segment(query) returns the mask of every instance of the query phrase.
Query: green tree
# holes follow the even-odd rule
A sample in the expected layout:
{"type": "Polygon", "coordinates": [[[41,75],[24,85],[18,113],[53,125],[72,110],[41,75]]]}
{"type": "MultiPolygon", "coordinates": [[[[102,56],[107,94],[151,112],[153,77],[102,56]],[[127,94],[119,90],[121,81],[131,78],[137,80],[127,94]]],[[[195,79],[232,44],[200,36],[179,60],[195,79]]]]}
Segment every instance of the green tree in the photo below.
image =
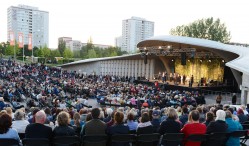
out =
{"type": "Polygon", "coordinates": [[[51,50],[46,46],[46,45],[42,48],[45,59],[45,64],[47,61],[48,57],[50,57],[51,50]]]}
{"type": "Polygon", "coordinates": [[[61,55],[62,57],[64,52],[64,51],[66,48],[66,42],[62,40],[59,40],[58,49],[61,55]]]}
{"type": "Polygon", "coordinates": [[[170,34],[173,35],[182,36],[186,36],[190,37],[207,39],[217,41],[224,43],[228,43],[229,42],[231,38],[230,33],[224,23],[222,23],[221,24],[220,19],[213,20],[215,19],[212,17],[210,18],[197,20],[187,25],[185,25],[177,26],[177,27],[170,30],[170,34]]]}
{"type": "Polygon", "coordinates": [[[92,49],[88,51],[88,58],[97,58],[97,55],[94,49],[92,49]]]}
{"type": "Polygon", "coordinates": [[[63,56],[65,59],[68,59],[73,57],[73,55],[72,51],[68,48],[67,47],[64,51],[63,56]]]}
{"type": "Polygon", "coordinates": [[[38,57],[44,57],[44,53],[42,48],[40,47],[37,54],[38,54],[38,57]]]}
{"type": "Polygon", "coordinates": [[[33,53],[34,57],[38,57],[39,48],[35,46],[34,48],[33,46],[33,53]]]}
{"type": "Polygon", "coordinates": [[[58,49],[54,49],[56,50],[51,50],[50,57],[52,58],[57,57],[61,57],[61,55],[58,49]]]}
{"type": "Polygon", "coordinates": [[[18,53],[19,55],[21,51],[19,50],[23,50],[18,48],[18,45],[15,41],[15,46],[10,46],[12,45],[8,44],[6,46],[5,54],[7,55],[14,56],[16,54],[17,57],[18,53]]]}

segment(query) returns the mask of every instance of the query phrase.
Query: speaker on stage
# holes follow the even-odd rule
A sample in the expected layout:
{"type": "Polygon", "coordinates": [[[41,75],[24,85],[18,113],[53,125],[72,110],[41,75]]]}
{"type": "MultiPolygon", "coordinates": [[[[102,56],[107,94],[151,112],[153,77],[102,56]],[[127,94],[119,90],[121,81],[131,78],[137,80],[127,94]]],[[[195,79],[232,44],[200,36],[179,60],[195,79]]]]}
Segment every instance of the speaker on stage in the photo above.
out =
{"type": "Polygon", "coordinates": [[[145,55],[144,58],[144,64],[147,64],[147,55],[145,55]]]}
{"type": "Polygon", "coordinates": [[[182,52],[181,55],[181,65],[186,65],[186,52],[182,52]]]}

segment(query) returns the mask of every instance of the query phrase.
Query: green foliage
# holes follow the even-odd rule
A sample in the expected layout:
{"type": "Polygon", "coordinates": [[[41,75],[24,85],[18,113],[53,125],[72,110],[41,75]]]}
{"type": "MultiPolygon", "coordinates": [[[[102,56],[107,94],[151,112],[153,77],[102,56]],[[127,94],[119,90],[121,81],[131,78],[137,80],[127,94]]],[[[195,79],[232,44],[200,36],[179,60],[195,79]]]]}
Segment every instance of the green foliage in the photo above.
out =
{"type": "Polygon", "coordinates": [[[23,50],[18,48],[18,44],[16,43],[14,48],[14,46],[10,46],[9,43],[6,47],[5,54],[6,55],[14,56],[15,53],[17,57],[18,53],[19,55],[21,51],[22,52],[21,50],[23,50]]]}
{"type": "Polygon", "coordinates": [[[50,57],[52,58],[57,57],[61,57],[61,55],[58,49],[54,50],[51,50],[50,57]]]}
{"type": "Polygon", "coordinates": [[[58,49],[61,55],[62,57],[63,55],[63,54],[66,48],[66,42],[62,40],[59,40],[58,49]]]}
{"type": "Polygon", "coordinates": [[[226,43],[228,43],[229,42],[231,38],[230,33],[227,29],[224,23],[221,23],[219,19],[214,20],[213,17],[205,19],[197,20],[187,25],[184,25],[178,26],[170,31],[170,34],[173,35],[182,36],[186,36],[190,37],[207,39],[221,42],[226,43]]]}
{"type": "Polygon", "coordinates": [[[39,63],[45,63],[45,58],[43,57],[39,57],[38,60],[39,63]]]}
{"type": "Polygon", "coordinates": [[[92,49],[88,51],[88,57],[91,58],[97,58],[97,55],[94,49],[92,49]]]}
{"type": "Polygon", "coordinates": [[[38,53],[38,57],[44,57],[44,53],[42,48],[39,49],[37,55],[38,53]]]}
{"type": "Polygon", "coordinates": [[[73,56],[73,54],[71,50],[67,48],[66,48],[63,53],[63,57],[66,59],[74,57],[73,56]]]}

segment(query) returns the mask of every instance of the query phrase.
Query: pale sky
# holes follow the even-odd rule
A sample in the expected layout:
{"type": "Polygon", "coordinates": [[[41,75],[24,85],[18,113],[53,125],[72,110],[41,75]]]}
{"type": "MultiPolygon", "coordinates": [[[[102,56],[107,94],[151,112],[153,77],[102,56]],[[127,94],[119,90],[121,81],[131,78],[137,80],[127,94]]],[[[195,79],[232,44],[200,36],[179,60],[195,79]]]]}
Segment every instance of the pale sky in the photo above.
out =
{"type": "Polygon", "coordinates": [[[102,0],[0,0],[0,42],[3,42],[7,40],[7,8],[10,6],[16,6],[21,4],[39,7],[40,10],[49,11],[49,48],[56,48],[58,37],[67,36],[85,43],[91,35],[94,44],[114,45],[114,38],[122,35],[122,20],[130,18],[133,16],[145,18],[147,20],[155,22],[155,30],[154,35],[168,35],[171,28],[184,24],[187,24],[195,20],[209,17],[220,18],[222,23],[226,23],[227,29],[231,32],[232,42],[249,43],[249,13],[248,8],[249,4],[249,0],[178,0],[102,0]]]}

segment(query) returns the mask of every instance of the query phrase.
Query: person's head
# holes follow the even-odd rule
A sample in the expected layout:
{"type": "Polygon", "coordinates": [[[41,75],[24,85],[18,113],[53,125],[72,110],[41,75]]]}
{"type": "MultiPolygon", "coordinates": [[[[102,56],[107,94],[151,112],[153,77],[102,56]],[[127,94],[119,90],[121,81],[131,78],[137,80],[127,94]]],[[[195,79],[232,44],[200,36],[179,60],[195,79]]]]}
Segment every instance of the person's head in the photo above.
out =
{"type": "Polygon", "coordinates": [[[80,114],[77,112],[75,112],[73,116],[74,122],[77,127],[80,127],[80,114]]]}
{"type": "Polygon", "coordinates": [[[25,116],[25,112],[24,114],[23,110],[18,109],[15,113],[14,115],[14,119],[17,120],[24,120],[25,116]]]}
{"type": "Polygon", "coordinates": [[[111,108],[107,108],[106,110],[106,114],[109,116],[111,116],[111,115],[113,111],[111,108]]]}
{"type": "Polygon", "coordinates": [[[81,108],[83,109],[80,109],[79,113],[80,115],[85,114],[87,114],[88,110],[87,112],[87,109],[81,108]]]}
{"type": "Polygon", "coordinates": [[[152,111],[152,118],[155,119],[159,119],[160,117],[160,111],[156,110],[152,111]]]}
{"type": "Polygon", "coordinates": [[[129,112],[127,116],[127,118],[129,121],[133,121],[134,120],[134,116],[133,112],[129,112]]]}
{"type": "Polygon", "coordinates": [[[242,114],[243,116],[244,112],[240,107],[237,112],[238,115],[241,115],[242,114]]]}
{"type": "Polygon", "coordinates": [[[98,119],[100,115],[100,109],[98,108],[94,108],[93,110],[92,108],[91,114],[93,119],[98,119]]]}
{"type": "Polygon", "coordinates": [[[184,106],[183,105],[182,110],[183,114],[188,114],[188,108],[184,106]]]}
{"type": "Polygon", "coordinates": [[[63,111],[59,113],[57,117],[57,121],[59,126],[67,126],[69,124],[70,120],[70,116],[67,112],[63,111]]]}
{"type": "Polygon", "coordinates": [[[232,118],[232,114],[228,109],[226,112],[226,118],[232,118]]]}
{"type": "Polygon", "coordinates": [[[4,102],[4,98],[2,97],[0,97],[0,102],[4,102]]]}
{"type": "Polygon", "coordinates": [[[178,114],[177,114],[175,109],[171,107],[168,109],[168,114],[167,114],[169,119],[177,120],[176,119],[178,118],[178,114]]]}
{"type": "Polygon", "coordinates": [[[12,118],[6,113],[5,113],[1,115],[0,118],[0,134],[2,134],[7,133],[12,124],[12,118]]]}
{"type": "Polygon", "coordinates": [[[122,112],[116,112],[114,116],[114,120],[116,124],[122,124],[123,123],[124,115],[122,112]]]}
{"type": "Polygon", "coordinates": [[[218,110],[216,113],[216,120],[220,120],[225,121],[226,114],[225,111],[221,110],[218,110]]]}
{"type": "Polygon", "coordinates": [[[189,119],[188,117],[189,121],[194,122],[198,122],[200,117],[200,115],[198,111],[196,110],[192,110],[189,115],[189,119]]]}
{"type": "Polygon", "coordinates": [[[12,118],[12,111],[11,107],[8,107],[5,109],[8,115],[9,114],[12,118]]]}
{"type": "Polygon", "coordinates": [[[141,117],[141,122],[144,123],[150,121],[150,118],[149,113],[145,112],[144,112],[141,117]]]}
{"type": "Polygon", "coordinates": [[[38,111],[35,115],[35,123],[37,123],[44,124],[46,120],[46,115],[44,111],[42,110],[38,111]]]}
{"type": "Polygon", "coordinates": [[[214,119],[214,114],[211,112],[207,112],[206,115],[206,121],[213,121],[214,119]]]}
{"type": "Polygon", "coordinates": [[[92,116],[90,112],[89,114],[87,114],[86,118],[86,122],[87,122],[91,120],[92,120],[92,116]]]}
{"type": "Polygon", "coordinates": [[[47,115],[51,115],[51,111],[50,108],[46,108],[44,111],[47,115]]]}

